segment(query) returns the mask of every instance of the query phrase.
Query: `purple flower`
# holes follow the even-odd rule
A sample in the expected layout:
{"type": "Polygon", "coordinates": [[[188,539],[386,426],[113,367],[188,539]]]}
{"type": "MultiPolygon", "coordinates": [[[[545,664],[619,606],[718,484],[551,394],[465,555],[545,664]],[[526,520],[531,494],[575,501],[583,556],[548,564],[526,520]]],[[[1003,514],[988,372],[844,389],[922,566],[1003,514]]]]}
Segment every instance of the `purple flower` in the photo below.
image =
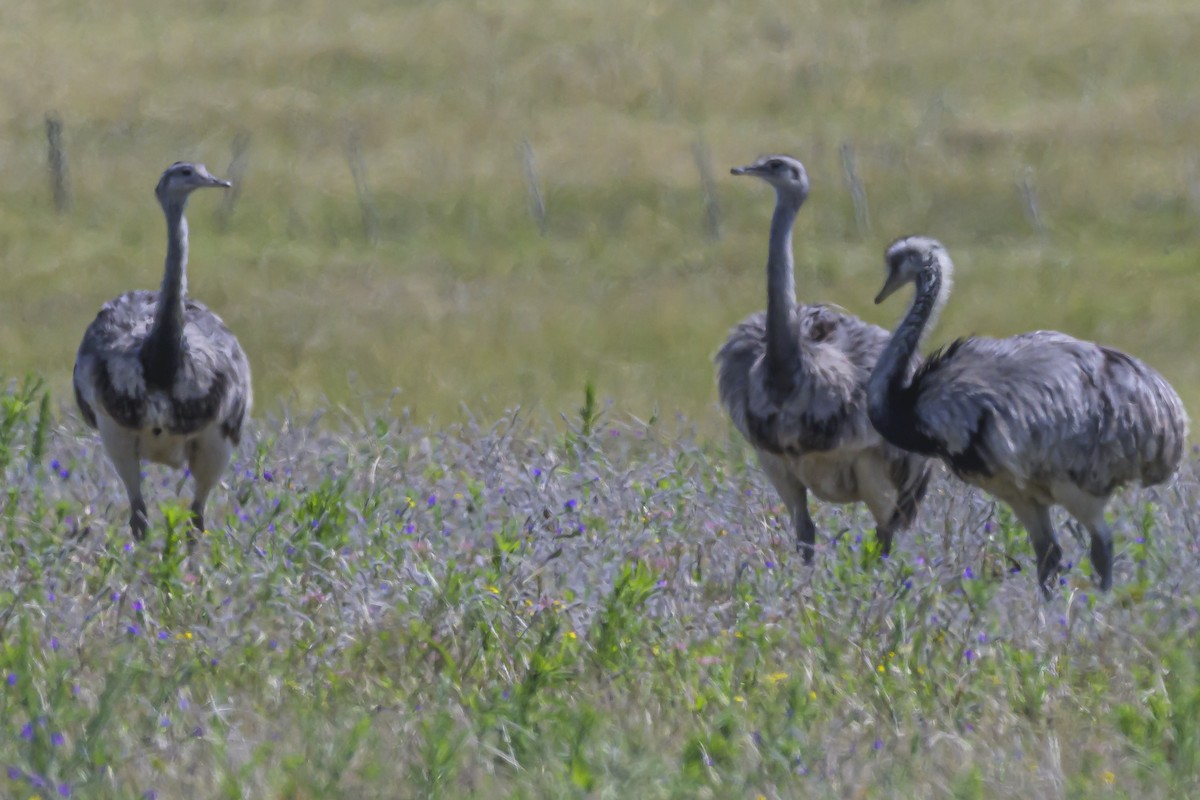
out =
{"type": "Polygon", "coordinates": [[[134,549],[134,546],[132,542],[127,542],[123,547],[124,553],[132,553],[134,549]]]}
{"type": "Polygon", "coordinates": [[[57,471],[61,469],[61,464],[58,459],[52,459],[50,463],[51,470],[57,471]]]}
{"type": "Polygon", "coordinates": [[[873,744],[873,748],[877,751],[883,749],[883,741],[877,737],[873,744]]]}
{"type": "Polygon", "coordinates": [[[62,797],[70,797],[72,793],[70,786],[66,783],[62,783],[58,785],[57,790],[58,794],[62,797]]]}
{"type": "Polygon", "coordinates": [[[161,641],[165,641],[165,640],[169,639],[169,634],[166,630],[161,630],[157,635],[157,639],[161,641]]]}
{"type": "Polygon", "coordinates": [[[986,633],[981,632],[978,636],[977,639],[980,644],[986,643],[987,637],[986,633]]]}
{"type": "Polygon", "coordinates": [[[578,504],[576,499],[570,499],[566,501],[565,506],[566,510],[570,511],[574,511],[578,504]]]}
{"type": "Polygon", "coordinates": [[[180,697],[178,702],[178,706],[181,711],[186,711],[189,707],[188,700],[184,697],[180,697]]]}
{"type": "Polygon", "coordinates": [[[993,529],[993,524],[989,521],[985,523],[984,528],[984,532],[988,534],[992,533],[993,529]]]}
{"type": "Polygon", "coordinates": [[[765,561],[765,567],[768,569],[772,569],[775,567],[775,563],[771,560],[769,559],[765,561]]]}
{"type": "Polygon", "coordinates": [[[14,766],[9,766],[7,769],[7,775],[9,779],[14,781],[19,780],[23,777],[22,771],[18,768],[14,766]]]}
{"type": "Polygon", "coordinates": [[[966,580],[970,580],[976,578],[972,568],[969,566],[964,569],[963,574],[963,578],[966,580]]]}
{"type": "Polygon", "coordinates": [[[140,634],[140,628],[135,624],[129,624],[126,629],[128,634],[132,636],[136,636],[140,634]]]}
{"type": "Polygon", "coordinates": [[[155,789],[148,789],[143,793],[142,800],[158,800],[158,795],[155,789]]]}
{"type": "Polygon", "coordinates": [[[11,687],[16,685],[18,681],[18,676],[14,673],[8,673],[6,680],[7,685],[11,687]]]}
{"type": "Polygon", "coordinates": [[[274,477],[272,472],[269,470],[264,470],[262,474],[263,479],[268,482],[273,482],[274,477]]]}
{"type": "Polygon", "coordinates": [[[965,657],[968,662],[972,662],[975,658],[975,654],[973,650],[968,648],[965,652],[965,657]]]}
{"type": "Polygon", "coordinates": [[[113,602],[118,602],[121,596],[119,592],[115,591],[110,594],[110,600],[113,602]]]}
{"type": "Polygon", "coordinates": [[[56,602],[56,595],[54,591],[51,590],[47,592],[47,602],[56,602]]]}
{"type": "Polygon", "coordinates": [[[52,745],[56,747],[64,744],[65,738],[61,732],[55,732],[51,734],[50,740],[52,745]]]}
{"type": "Polygon", "coordinates": [[[278,648],[278,643],[276,639],[271,639],[268,643],[268,648],[273,651],[278,648]]]}
{"type": "Polygon", "coordinates": [[[913,587],[913,583],[911,579],[906,579],[904,582],[905,589],[911,590],[913,587]]]}
{"type": "Polygon", "coordinates": [[[415,531],[415,524],[409,523],[404,526],[403,531],[406,534],[413,534],[415,531]]]}
{"type": "Polygon", "coordinates": [[[160,726],[164,728],[170,727],[171,723],[168,717],[162,716],[160,719],[160,726]]]}
{"type": "Polygon", "coordinates": [[[430,494],[427,500],[428,507],[433,507],[437,504],[437,499],[435,494],[430,494]]]}
{"type": "Polygon", "coordinates": [[[27,723],[21,728],[20,737],[28,741],[32,741],[34,734],[33,726],[32,723],[27,723]]]}
{"type": "Polygon", "coordinates": [[[534,469],[533,467],[532,473],[534,477],[539,477],[543,474],[540,468],[535,467],[534,469]]]}
{"type": "Polygon", "coordinates": [[[144,603],[139,599],[133,602],[132,606],[133,612],[142,612],[144,609],[144,603]]]}

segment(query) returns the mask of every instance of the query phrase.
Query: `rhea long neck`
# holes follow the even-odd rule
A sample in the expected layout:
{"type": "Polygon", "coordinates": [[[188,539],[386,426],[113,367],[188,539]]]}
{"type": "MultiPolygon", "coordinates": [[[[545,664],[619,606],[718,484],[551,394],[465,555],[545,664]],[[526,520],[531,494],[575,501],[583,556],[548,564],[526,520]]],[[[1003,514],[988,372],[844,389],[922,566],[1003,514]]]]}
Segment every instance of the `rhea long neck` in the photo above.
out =
{"type": "Polygon", "coordinates": [[[188,229],[184,212],[186,203],[185,199],[167,199],[162,205],[167,223],[168,242],[163,281],[158,298],[153,325],[141,349],[141,358],[145,380],[149,385],[162,389],[170,389],[180,366],[184,320],[184,301],[186,293],[186,271],[188,244],[188,229]]]}
{"type": "Polygon", "coordinates": [[[794,388],[793,378],[800,355],[800,348],[792,327],[792,321],[796,306],[794,268],[792,249],[792,231],[797,214],[804,200],[803,196],[793,197],[777,191],[777,201],[771,224],[767,271],[768,300],[766,326],[767,332],[766,359],[773,390],[782,398],[790,394],[794,388]]]}
{"type": "Polygon", "coordinates": [[[936,258],[917,277],[915,294],[909,310],[889,340],[874,369],[868,383],[868,411],[871,422],[888,441],[907,449],[917,449],[909,439],[917,434],[911,417],[915,412],[911,399],[904,397],[910,386],[906,381],[908,366],[922,339],[935,322],[948,296],[949,281],[943,277],[941,261],[936,258]]]}

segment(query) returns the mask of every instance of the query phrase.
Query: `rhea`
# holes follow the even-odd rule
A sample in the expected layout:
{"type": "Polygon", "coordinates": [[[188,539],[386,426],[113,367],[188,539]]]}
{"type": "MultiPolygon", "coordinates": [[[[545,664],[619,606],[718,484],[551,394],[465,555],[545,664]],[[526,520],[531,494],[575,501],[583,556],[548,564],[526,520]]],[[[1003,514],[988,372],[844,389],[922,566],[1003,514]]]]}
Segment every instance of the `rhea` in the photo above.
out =
{"type": "MultiPolygon", "coordinates": [[[[130,505],[130,529],[135,539],[143,540],[149,525],[141,487],[141,461],[148,461],[180,468],[186,463],[196,483],[191,510],[194,529],[204,531],[204,507],[239,440],[252,403],[249,362],[236,337],[216,314],[187,295],[188,229],[184,211],[192,191],[203,188],[232,185],[211,175],[203,165],[177,161],[163,173],[155,191],[167,222],[167,252],[161,289],[157,292],[142,290],[127,292],[104,304],[84,334],[74,366],[74,387],[77,404],[86,423],[99,431],[103,446],[125,487],[130,505]]],[[[189,533],[189,547],[195,543],[194,533],[189,533]]]]}
{"type": "Polygon", "coordinates": [[[1158,372],[1123,352],[1051,331],[1037,331],[1004,339],[962,338],[928,357],[913,376],[906,373],[908,363],[949,297],[953,265],[943,244],[929,237],[912,236],[897,240],[886,249],[886,282],[874,302],[879,303],[909,282],[916,285],[910,309],[893,334],[869,381],[869,419],[888,442],[910,451],[940,458],[959,479],[981,488],[1008,504],[1029,533],[1037,559],[1039,583],[1047,597],[1059,571],[1062,553],[1051,524],[1050,507],[1060,505],[1089,531],[1091,560],[1101,589],[1108,590],[1112,584],[1113,534],[1103,510],[1114,492],[1124,484],[1156,485],[1169,479],[1181,462],[1189,425],[1180,397],[1158,372]]]}
{"type": "Polygon", "coordinates": [[[894,533],[912,523],[929,480],[932,463],[923,456],[906,452],[887,443],[871,426],[866,413],[866,382],[889,336],[885,330],[826,305],[798,305],[796,299],[791,233],[799,210],[809,195],[810,183],[803,163],[785,155],[770,155],[730,172],[760,178],[775,189],[776,202],[767,249],[767,311],[753,314],[736,326],[716,356],[719,398],[737,429],[756,450],[761,466],[789,510],[798,548],[805,563],[812,563],[817,532],[808,507],[808,492],[825,501],[842,504],[864,501],[876,523],[876,534],[882,553],[890,553],[894,533]]]}

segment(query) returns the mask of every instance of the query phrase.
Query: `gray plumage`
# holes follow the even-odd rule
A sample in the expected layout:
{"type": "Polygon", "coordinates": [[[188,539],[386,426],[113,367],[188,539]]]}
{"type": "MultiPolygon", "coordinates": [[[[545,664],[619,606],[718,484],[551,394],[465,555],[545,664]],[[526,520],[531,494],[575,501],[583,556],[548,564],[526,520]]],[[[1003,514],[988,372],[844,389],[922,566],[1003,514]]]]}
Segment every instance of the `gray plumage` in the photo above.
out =
{"type": "Polygon", "coordinates": [[[949,296],[953,266],[944,247],[934,239],[914,236],[897,240],[886,251],[888,276],[877,303],[910,281],[917,285],[912,305],[878,363],[869,383],[870,420],[888,441],[912,451],[941,458],[961,480],[981,487],[1008,503],[1029,532],[1037,554],[1039,580],[1046,592],[1060,567],[1061,551],[1050,523],[1049,506],[1061,505],[1090,531],[1092,560],[1103,590],[1111,587],[1112,533],[1103,510],[1113,491],[1128,483],[1151,485],[1166,481],[1181,464],[1189,424],[1180,397],[1160,374],[1128,354],[1052,331],[1038,331],[1005,339],[963,338],[930,356],[910,378],[904,374],[907,363],[949,296]]]}
{"type": "Polygon", "coordinates": [[[829,306],[796,304],[791,239],[795,217],[808,195],[809,181],[802,163],[786,156],[764,156],[750,166],[732,169],[732,174],[760,176],[775,188],[777,200],[771,227],[768,261],[768,308],[737,324],[716,356],[719,398],[737,429],[757,451],[761,465],[787,506],[792,517],[798,547],[806,563],[812,560],[816,531],[807,506],[808,491],[823,500],[836,503],[865,502],[874,517],[882,552],[889,553],[894,533],[912,522],[929,480],[931,465],[925,458],[890,446],[871,426],[866,413],[866,381],[888,338],[888,332],[829,306]]]}
{"type": "Polygon", "coordinates": [[[201,187],[227,187],[231,184],[210,175],[203,165],[177,162],[164,172],[155,192],[168,222],[168,251],[161,291],[131,291],[106,303],[84,333],[73,372],[76,401],[86,424],[99,430],[104,448],[126,487],[131,507],[130,527],[136,539],[144,538],[148,523],[141,487],[141,461],[146,460],[179,468],[187,464],[196,482],[192,509],[195,528],[204,530],[203,508],[238,442],[252,402],[249,362],[236,338],[214,312],[186,296],[187,225],[184,213],[189,193],[201,187]]]}

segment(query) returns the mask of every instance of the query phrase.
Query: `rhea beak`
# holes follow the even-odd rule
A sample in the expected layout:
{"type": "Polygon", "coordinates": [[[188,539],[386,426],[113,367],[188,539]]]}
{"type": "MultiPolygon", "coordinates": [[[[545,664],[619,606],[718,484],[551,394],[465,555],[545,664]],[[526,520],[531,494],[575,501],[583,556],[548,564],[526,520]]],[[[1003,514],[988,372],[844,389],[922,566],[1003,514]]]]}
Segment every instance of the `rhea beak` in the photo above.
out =
{"type": "Polygon", "coordinates": [[[211,185],[215,187],[221,187],[228,188],[232,186],[231,182],[227,180],[217,178],[214,176],[210,176],[211,181],[211,185]]]}
{"type": "Polygon", "coordinates": [[[758,171],[754,164],[741,167],[735,167],[730,170],[731,174],[737,176],[752,174],[758,171]]]}
{"type": "Polygon", "coordinates": [[[880,304],[886,299],[903,286],[906,280],[902,277],[900,271],[890,272],[884,285],[874,299],[874,304],[880,304]]]}

